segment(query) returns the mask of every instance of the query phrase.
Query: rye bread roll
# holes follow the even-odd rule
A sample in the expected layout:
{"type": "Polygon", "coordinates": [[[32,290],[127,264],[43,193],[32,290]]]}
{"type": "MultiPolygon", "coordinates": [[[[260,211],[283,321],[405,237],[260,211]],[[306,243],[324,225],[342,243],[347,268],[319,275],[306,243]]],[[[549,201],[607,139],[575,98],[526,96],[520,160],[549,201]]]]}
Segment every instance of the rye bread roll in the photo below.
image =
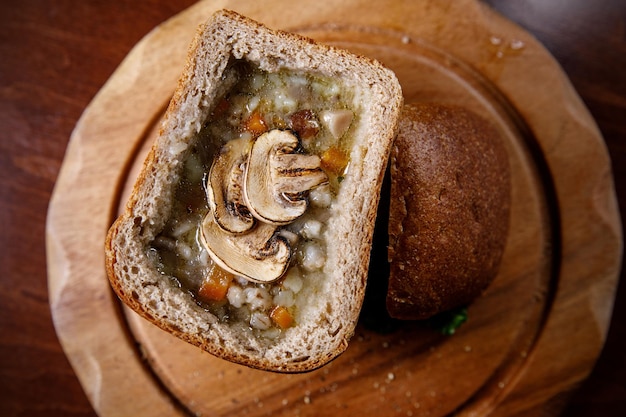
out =
{"type": "Polygon", "coordinates": [[[219,11],[201,26],[192,44],[187,63],[167,111],[159,135],[143,167],[125,209],[109,230],[105,246],[107,274],[114,290],[125,304],[159,327],[223,359],[259,369],[281,372],[302,372],[321,367],[344,351],[354,331],[363,299],[374,223],[381,184],[402,106],[402,92],[395,75],[377,62],[292,34],[276,31],[230,11],[219,11]],[[300,218],[292,218],[301,207],[307,210],[300,218]],[[294,185],[286,177],[305,177],[294,185]]]}
{"type": "Polygon", "coordinates": [[[507,239],[510,201],[510,170],[506,150],[496,129],[486,120],[463,108],[431,104],[405,105],[390,161],[391,183],[388,232],[389,236],[388,257],[390,265],[389,286],[386,302],[388,313],[397,319],[426,319],[438,313],[468,304],[483,292],[497,274],[507,239]]]}

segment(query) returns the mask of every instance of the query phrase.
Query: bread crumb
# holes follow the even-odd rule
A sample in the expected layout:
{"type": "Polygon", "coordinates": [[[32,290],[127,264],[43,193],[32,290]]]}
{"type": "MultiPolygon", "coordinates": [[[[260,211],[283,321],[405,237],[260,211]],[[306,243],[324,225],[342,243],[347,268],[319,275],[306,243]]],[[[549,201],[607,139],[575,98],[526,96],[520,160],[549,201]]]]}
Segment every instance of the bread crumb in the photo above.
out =
{"type": "Polygon", "coordinates": [[[502,39],[498,37],[494,36],[491,36],[490,39],[490,43],[493,45],[498,45],[502,44],[502,39]]]}
{"type": "Polygon", "coordinates": [[[510,43],[510,48],[514,50],[519,50],[523,48],[524,48],[525,45],[523,41],[519,40],[512,40],[510,43]]]}

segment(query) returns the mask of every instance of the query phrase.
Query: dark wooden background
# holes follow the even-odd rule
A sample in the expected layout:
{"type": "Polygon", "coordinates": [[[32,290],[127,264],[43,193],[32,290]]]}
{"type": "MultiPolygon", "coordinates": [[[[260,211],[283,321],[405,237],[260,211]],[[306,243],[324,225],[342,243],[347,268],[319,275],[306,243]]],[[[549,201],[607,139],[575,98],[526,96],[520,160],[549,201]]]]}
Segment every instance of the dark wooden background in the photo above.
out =
{"type": "MultiPolygon", "coordinates": [[[[194,0],[0,0],[0,416],[91,416],[95,415],[56,338],[48,303],[44,234],[47,207],[71,132],[85,107],[136,42],[156,25],[192,4],[194,0]]],[[[487,0],[490,5],[534,34],[553,54],[563,67],[600,127],[612,157],[618,199],[621,207],[626,208],[626,0],[487,0]]],[[[574,395],[564,416],[623,416],[626,408],[626,280],[622,279],[606,346],[589,378],[574,395]]]]}

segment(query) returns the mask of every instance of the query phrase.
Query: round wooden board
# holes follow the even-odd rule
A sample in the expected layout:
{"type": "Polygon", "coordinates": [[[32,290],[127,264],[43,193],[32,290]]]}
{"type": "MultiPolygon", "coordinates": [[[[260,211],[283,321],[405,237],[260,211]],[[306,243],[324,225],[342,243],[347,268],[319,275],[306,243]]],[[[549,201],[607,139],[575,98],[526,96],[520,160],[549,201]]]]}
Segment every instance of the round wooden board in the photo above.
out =
{"type": "Polygon", "coordinates": [[[339,412],[355,415],[508,415],[558,412],[560,399],[587,376],[605,340],[621,258],[621,232],[607,153],[596,126],[556,63],[544,49],[525,32],[474,0],[387,2],[382,12],[372,10],[364,1],[299,2],[297,9],[282,1],[203,1],[153,30],[133,50],[83,114],[73,134],[50,206],[47,233],[50,303],[59,337],[95,409],[103,416],[124,415],[334,415],[339,412]],[[379,60],[397,73],[407,102],[433,101],[466,105],[494,121],[506,142],[513,170],[513,200],[510,233],[500,274],[485,294],[470,307],[470,321],[453,337],[442,337],[420,323],[406,323],[388,334],[377,333],[360,323],[348,351],[327,367],[307,374],[283,375],[253,370],[219,360],[167,334],[122,307],[109,289],[103,266],[103,242],[106,231],[125,199],[150,145],[184,62],[185,52],[197,26],[216,9],[231,8],[275,28],[288,29],[379,60]]]}

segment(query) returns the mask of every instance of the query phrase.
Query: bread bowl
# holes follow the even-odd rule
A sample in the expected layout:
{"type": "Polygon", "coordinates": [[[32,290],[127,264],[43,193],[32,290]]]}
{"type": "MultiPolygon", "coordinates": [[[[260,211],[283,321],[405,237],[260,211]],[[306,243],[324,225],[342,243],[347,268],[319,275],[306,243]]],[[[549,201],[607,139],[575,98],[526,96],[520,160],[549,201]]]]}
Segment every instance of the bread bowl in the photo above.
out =
{"type": "Polygon", "coordinates": [[[107,274],[117,295],[133,310],[163,329],[219,357],[255,368],[280,372],[302,372],[318,368],[342,353],[353,333],[362,302],[379,191],[403,101],[400,86],[394,74],[376,62],[291,34],[273,30],[233,12],[219,11],[201,27],[190,48],[188,61],[164,118],[161,131],[143,167],[125,209],[109,230],[105,245],[107,274]],[[295,188],[285,188],[280,176],[298,176],[306,179],[295,188]],[[268,183],[253,184],[261,176],[268,183]]]}

